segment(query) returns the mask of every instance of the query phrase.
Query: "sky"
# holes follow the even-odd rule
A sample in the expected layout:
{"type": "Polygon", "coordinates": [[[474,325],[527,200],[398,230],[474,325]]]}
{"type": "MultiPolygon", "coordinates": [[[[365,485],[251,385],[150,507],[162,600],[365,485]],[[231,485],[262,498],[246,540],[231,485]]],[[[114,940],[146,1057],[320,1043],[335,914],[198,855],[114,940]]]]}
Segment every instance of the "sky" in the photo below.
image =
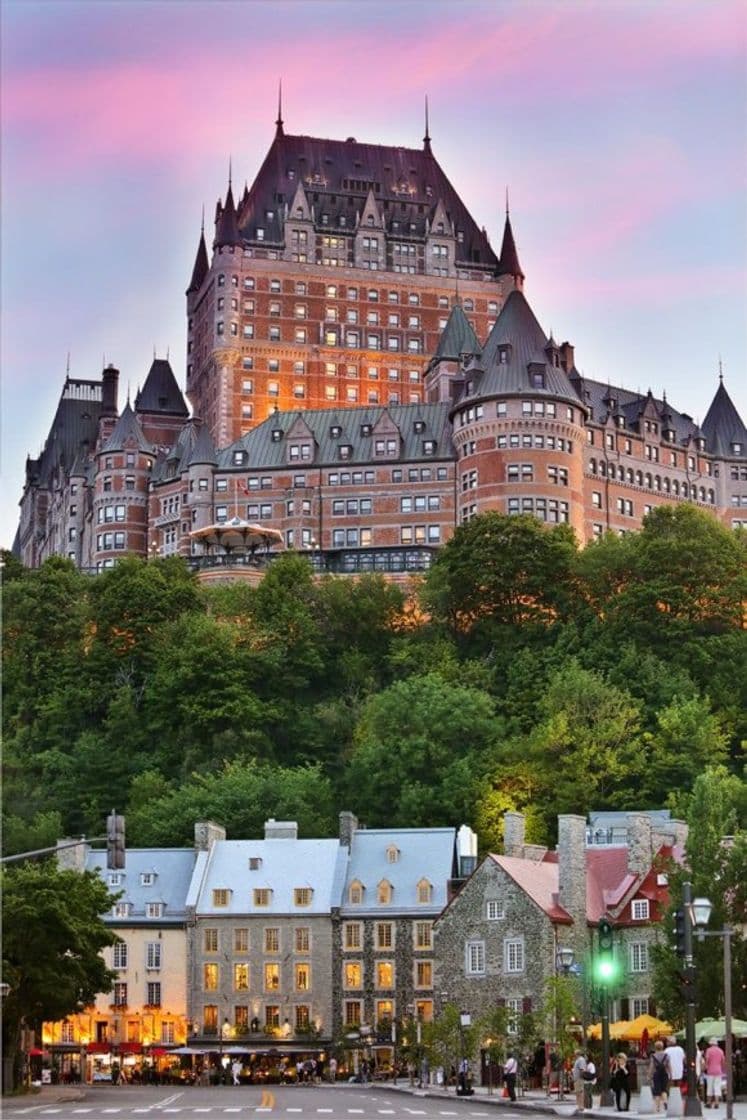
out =
{"type": "Polygon", "coordinates": [[[286,132],[420,148],[424,131],[424,99],[428,95],[433,152],[473,215],[499,250],[507,190],[528,300],[545,330],[576,345],[576,363],[585,376],[667,396],[676,408],[702,420],[718,384],[719,361],[729,394],[747,420],[747,9],[742,0],[199,0],[2,0],[0,34],[2,157],[0,164],[0,355],[2,374],[0,469],[0,546],[12,544],[27,454],[39,455],[54,414],[69,363],[71,377],[98,378],[106,361],[119,367],[121,396],[143,382],[155,353],[169,360],[184,385],[186,338],[185,296],[196,251],[203,203],[209,220],[227,185],[230,160],[237,189],[253,179],[273,138],[280,78],[286,132]]]}

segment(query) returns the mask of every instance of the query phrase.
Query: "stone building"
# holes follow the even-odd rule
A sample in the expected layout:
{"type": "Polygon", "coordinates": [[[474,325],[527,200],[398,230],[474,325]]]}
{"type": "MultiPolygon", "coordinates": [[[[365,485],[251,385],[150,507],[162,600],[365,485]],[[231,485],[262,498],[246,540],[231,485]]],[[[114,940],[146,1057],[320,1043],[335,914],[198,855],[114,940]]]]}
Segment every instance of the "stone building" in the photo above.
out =
{"type": "Polygon", "coordinates": [[[104,920],[118,936],[118,941],[104,951],[105,963],[117,973],[112,992],[100,993],[92,1006],[62,1022],[43,1024],[42,1043],[62,1075],[73,1072],[90,1081],[95,1072],[108,1073],[115,1060],[126,1070],[166,1048],[185,1043],[188,1031],[186,977],[187,966],[186,899],[196,860],[195,849],[127,849],[125,867],[119,871],[106,869],[106,852],[84,843],[58,850],[58,864],[64,868],[97,872],[112,892],[112,908],[104,920]]]}
{"type": "Polygon", "coordinates": [[[668,904],[666,863],[681,858],[686,834],[683,823],[657,820],[646,813],[628,813],[623,843],[587,843],[587,822],[582,816],[559,816],[557,850],[525,844],[523,814],[509,812],[505,817],[504,854],[489,854],[435,922],[436,991],[442,1003],[449,1001],[478,1017],[503,1004],[517,1015],[541,1007],[547,981],[559,971],[558,952],[562,947],[574,950],[574,972],[580,977],[587,996],[592,985],[593,963],[597,948],[596,928],[600,919],[607,918],[613,927],[619,978],[611,992],[611,1018],[632,1018],[641,1013],[655,1011],[651,993],[650,945],[656,940],[656,926],[668,904]]]}
{"type": "MultiPolygon", "coordinates": [[[[203,228],[187,295],[187,395],[194,411],[192,420],[167,362],[155,360],[133,409],[117,413],[116,371],[104,370],[103,381],[68,381],[41,457],[28,460],[16,551],[32,567],[51,554],[69,555],[81,567],[99,571],[127,551],[144,556],[178,553],[200,568],[228,566],[220,527],[236,520],[240,544],[273,537],[273,548],[307,549],[320,569],[336,572],[381,571],[396,574],[424,569],[457,525],[486,510],[532,515],[545,522],[572,524],[580,541],[639,528],[646,513],[661,504],[692,502],[732,527],[747,526],[747,429],[721,380],[701,426],[665,398],[612,385],[604,369],[594,379],[580,374],[571,342],[558,342],[541,327],[531,306],[508,212],[497,256],[439,166],[426,128],[422,150],[286,135],[280,113],[273,142],[252,185],[235,202],[232,184],[217,209],[210,253],[203,228]],[[110,526],[97,520],[102,510],[122,520],[110,526]]],[[[238,568],[246,550],[232,542],[229,567],[238,568]]]]}

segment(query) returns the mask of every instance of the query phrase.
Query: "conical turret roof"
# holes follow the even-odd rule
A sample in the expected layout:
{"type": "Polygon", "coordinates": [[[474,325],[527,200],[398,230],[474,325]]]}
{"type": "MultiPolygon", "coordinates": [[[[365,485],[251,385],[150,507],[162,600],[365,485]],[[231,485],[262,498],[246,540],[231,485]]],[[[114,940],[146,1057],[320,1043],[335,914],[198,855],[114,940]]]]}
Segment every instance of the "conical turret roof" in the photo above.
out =
{"type": "Polygon", "coordinates": [[[510,275],[516,278],[524,279],[524,274],[520,265],[509,215],[507,212],[505,221],[502,245],[497,271],[497,275],[510,275]]]}
{"type": "Polygon", "coordinates": [[[133,444],[140,450],[147,453],[153,453],[153,447],[146,438],[137,417],[128,401],[111,434],[102,448],[102,452],[120,451],[133,444]]]}
{"type": "Polygon", "coordinates": [[[148,412],[188,417],[189,409],[179,388],[168,359],[154,359],[143,387],[138,393],[135,400],[135,410],[139,413],[148,412]]]}
{"type": "Polygon", "coordinates": [[[198,291],[201,286],[203,281],[209,270],[209,263],[204,233],[202,228],[190,283],[187,290],[187,294],[198,291]]]}
{"type": "Polygon", "coordinates": [[[207,425],[202,422],[197,433],[194,445],[187,461],[187,466],[203,465],[208,465],[217,466],[217,453],[207,425]]]}
{"type": "Polygon", "coordinates": [[[741,455],[747,456],[747,430],[721,379],[719,385],[702,425],[702,433],[706,440],[706,449],[715,454],[731,457],[735,454],[734,444],[741,446],[741,455]]]}
{"type": "Polygon", "coordinates": [[[230,181],[225,202],[217,221],[214,243],[214,248],[220,248],[224,246],[237,246],[240,242],[236,210],[230,181]]]}
{"type": "Polygon", "coordinates": [[[459,360],[463,354],[478,354],[481,348],[477,337],[461,306],[457,303],[453,307],[439,340],[431,365],[434,365],[443,360],[459,360]]]}

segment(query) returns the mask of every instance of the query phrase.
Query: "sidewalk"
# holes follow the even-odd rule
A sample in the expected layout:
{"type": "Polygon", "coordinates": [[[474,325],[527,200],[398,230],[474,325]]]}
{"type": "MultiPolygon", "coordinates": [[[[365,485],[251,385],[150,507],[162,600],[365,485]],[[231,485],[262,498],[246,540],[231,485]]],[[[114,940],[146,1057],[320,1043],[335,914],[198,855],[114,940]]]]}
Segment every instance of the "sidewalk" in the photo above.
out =
{"type": "MultiPolygon", "coordinates": [[[[474,1086],[474,1096],[467,1098],[457,1098],[453,1087],[447,1090],[434,1085],[421,1089],[402,1081],[395,1085],[390,1082],[382,1083],[388,1088],[418,1096],[472,1100],[498,1107],[525,1108],[535,1112],[544,1112],[561,1117],[577,1116],[610,1118],[618,1115],[614,1106],[604,1108],[599,1106],[586,1110],[582,1114],[578,1112],[573,1094],[567,1095],[559,1102],[554,1096],[549,1098],[543,1090],[531,1089],[519,1096],[517,1090],[517,1099],[514,1103],[508,1098],[502,1096],[502,1087],[495,1086],[491,1094],[486,1086],[474,1086]]],[[[645,1113],[639,1113],[639,1095],[635,1092],[631,1098],[629,1115],[661,1116],[661,1120],[665,1120],[666,1113],[657,1114],[652,1110],[645,1113]]],[[[723,1100],[717,1110],[703,1108],[703,1117],[709,1120],[726,1120],[726,1107],[723,1100]]],[[[735,1120],[747,1120],[747,1100],[741,1098],[733,1103],[733,1113],[735,1120]]]]}

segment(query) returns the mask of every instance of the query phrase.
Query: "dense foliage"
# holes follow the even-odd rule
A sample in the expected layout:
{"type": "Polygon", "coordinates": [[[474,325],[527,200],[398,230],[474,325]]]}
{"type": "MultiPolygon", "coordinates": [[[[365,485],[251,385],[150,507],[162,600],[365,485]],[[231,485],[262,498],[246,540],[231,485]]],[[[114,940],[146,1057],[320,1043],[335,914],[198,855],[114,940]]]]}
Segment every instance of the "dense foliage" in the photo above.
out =
{"type": "Polygon", "coordinates": [[[241,584],[201,587],[178,558],[146,563],[131,558],[97,578],[81,575],[65,559],[50,560],[37,572],[6,565],[4,596],[4,850],[36,849],[63,833],[98,835],[112,805],[126,814],[128,845],[186,843],[198,816],[221,820],[233,836],[257,834],[267,816],[298,818],[303,834],[334,835],[338,810],[349,807],[370,825],[472,824],[484,849],[500,845],[501,814],[510,807],[526,811],[531,840],[553,841],[557,813],[609,808],[687,807],[687,798],[709,766],[742,777],[747,687],[747,535],[729,531],[691,506],[654,510],[638,534],[607,537],[580,550],[568,528],[490,513],[459,527],[421,584],[404,589],[375,578],[314,580],[307,560],[294,554],[277,559],[257,589],[241,584]]]}

